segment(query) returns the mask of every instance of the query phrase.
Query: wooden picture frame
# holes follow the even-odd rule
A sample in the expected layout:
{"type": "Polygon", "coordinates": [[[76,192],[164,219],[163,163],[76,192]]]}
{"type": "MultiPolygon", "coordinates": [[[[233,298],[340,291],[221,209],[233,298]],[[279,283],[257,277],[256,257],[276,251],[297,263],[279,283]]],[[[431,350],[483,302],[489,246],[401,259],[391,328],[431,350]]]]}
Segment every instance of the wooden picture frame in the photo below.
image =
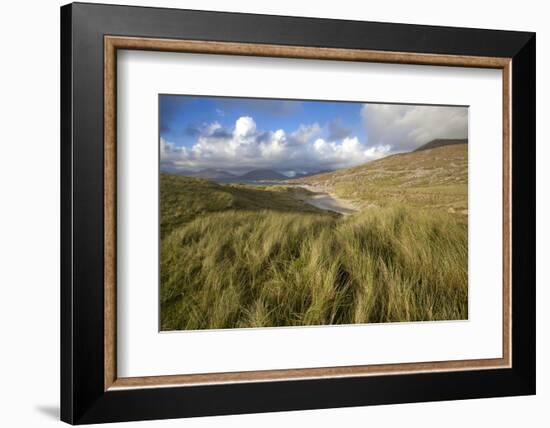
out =
{"type": "Polygon", "coordinates": [[[534,260],[535,152],[535,35],[529,33],[238,14],[71,3],[61,9],[62,94],[62,208],[62,297],[61,308],[62,420],[73,424],[331,407],[528,394],[535,393],[535,264],[534,260]],[[490,68],[502,69],[503,81],[503,287],[502,358],[413,363],[124,378],[116,376],[116,49],[235,55],[490,68]]]}

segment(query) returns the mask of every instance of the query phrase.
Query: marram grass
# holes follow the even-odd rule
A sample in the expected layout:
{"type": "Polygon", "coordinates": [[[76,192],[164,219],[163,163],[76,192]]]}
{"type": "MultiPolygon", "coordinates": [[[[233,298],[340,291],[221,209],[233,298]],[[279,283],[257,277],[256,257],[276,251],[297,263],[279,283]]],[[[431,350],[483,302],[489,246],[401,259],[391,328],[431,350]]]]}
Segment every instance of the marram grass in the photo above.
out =
{"type": "Polygon", "coordinates": [[[161,330],[170,330],[317,325],[466,319],[468,303],[467,276],[467,224],[462,218],[445,212],[397,205],[368,209],[347,217],[335,216],[299,203],[279,211],[270,206],[276,197],[287,197],[285,189],[267,190],[216,184],[200,180],[162,175],[161,180],[162,233],[160,269],[161,330]],[[180,195],[173,204],[163,195],[180,195]]]}

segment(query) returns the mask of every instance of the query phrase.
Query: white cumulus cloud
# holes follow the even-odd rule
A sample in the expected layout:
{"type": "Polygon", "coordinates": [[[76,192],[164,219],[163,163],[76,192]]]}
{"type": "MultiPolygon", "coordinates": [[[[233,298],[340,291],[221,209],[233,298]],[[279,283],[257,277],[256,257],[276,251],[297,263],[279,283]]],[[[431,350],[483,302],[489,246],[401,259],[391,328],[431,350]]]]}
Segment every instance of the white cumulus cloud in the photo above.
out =
{"type": "Polygon", "coordinates": [[[245,116],[246,117],[241,117],[236,121],[234,133],[234,138],[244,140],[254,134],[256,130],[256,123],[251,117],[245,116]]]}
{"type": "Polygon", "coordinates": [[[290,134],[290,138],[293,143],[302,145],[306,144],[311,141],[311,139],[320,134],[322,129],[318,123],[314,123],[309,125],[301,124],[295,131],[290,134]]]}
{"type": "Polygon", "coordinates": [[[337,168],[342,168],[356,165],[380,158],[388,154],[390,150],[390,145],[381,145],[370,147],[365,146],[364,144],[360,143],[357,137],[346,137],[340,142],[329,142],[319,138],[314,142],[313,147],[316,153],[316,157],[319,162],[330,164],[337,168]]]}
{"type": "Polygon", "coordinates": [[[282,129],[261,131],[252,117],[244,116],[237,119],[232,129],[224,129],[217,121],[201,126],[195,143],[189,148],[179,147],[161,138],[161,160],[164,170],[189,170],[194,171],[206,168],[218,168],[233,172],[241,172],[253,169],[266,168],[287,172],[291,176],[298,172],[315,172],[320,170],[350,167],[381,157],[389,152],[389,146],[380,145],[369,147],[359,141],[358,137],[346,137],[339,141],[327,141],[319,137],[323,128],[317,123],[299,125],[297,129],[289,133],[282,129]]]}

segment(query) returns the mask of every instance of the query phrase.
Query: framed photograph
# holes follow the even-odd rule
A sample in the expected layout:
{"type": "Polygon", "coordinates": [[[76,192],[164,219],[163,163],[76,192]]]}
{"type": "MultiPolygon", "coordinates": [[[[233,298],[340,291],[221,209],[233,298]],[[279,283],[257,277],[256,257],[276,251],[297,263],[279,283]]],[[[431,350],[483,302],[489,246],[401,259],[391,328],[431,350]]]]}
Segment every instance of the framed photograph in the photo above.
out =
{"type": "Polygon", "coordinates": [[[61,7],[61,192],[62,196],[61,367],[61,418],[75,424],[535,394],[535,37],[533,33],[76,3],[61,7]]]}

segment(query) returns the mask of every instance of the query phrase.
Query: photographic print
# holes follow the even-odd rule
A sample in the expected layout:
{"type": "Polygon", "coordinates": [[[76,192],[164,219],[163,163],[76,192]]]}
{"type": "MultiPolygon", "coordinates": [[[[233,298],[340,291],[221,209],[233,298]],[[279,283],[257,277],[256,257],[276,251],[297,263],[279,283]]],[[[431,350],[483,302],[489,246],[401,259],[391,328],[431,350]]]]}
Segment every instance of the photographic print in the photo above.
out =
{"type": "Polygon", "coordinates": [[[468,106],[394,104],[340,101],[272,99],[160,94],[159,101],[160,213],[160,327],[161,331],[267,327],[280,327],[422,321],[463,320],[468,319],[468,106]]]}

